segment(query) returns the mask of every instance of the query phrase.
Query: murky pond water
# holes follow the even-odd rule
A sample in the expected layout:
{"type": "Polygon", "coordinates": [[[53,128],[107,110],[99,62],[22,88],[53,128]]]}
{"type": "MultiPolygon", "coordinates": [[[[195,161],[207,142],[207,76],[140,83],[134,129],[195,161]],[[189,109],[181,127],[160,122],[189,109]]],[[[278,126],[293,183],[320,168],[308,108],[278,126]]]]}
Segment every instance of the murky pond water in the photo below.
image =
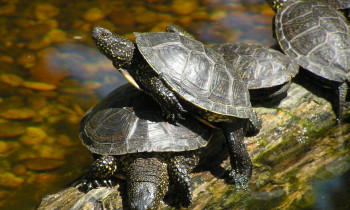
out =
{"type": "MultiPolygon", "coordinates": [[[[31,209],[38,205],[43,196],[57,191],[77,180],[92,160],[78,138],[78,129],[80,120],[86,111],[97,103],[99,99],[115,88],[126,82],[107,59],[93,46],[90,36],[91,27],[99,25],[105,27],[132,40],[134,31],[163,31],[168,24],[179,24],[186,30],[195,35],[197,39],[209,44],[220,43],[231,41],[255,41],[267,46],[274,44],[271,28],[271,23],[274,12],[261,0],[177,0],[167,1],[163,0],[131,1],[116,0],[70,1],[15,1],[5,0],[0,3],[0,33],[2,38],[0,42],[0,208],[9,209],[31,209]]],[[[317,193],[323,193],[329,189],[337,193],[345,181],[349,185],[349,176],[345,174],[344,182],[336,179],[325,181],[326,178],[335,176],[325,173],[314,184],[317,193]]],[[[329,199],[318,196],[314,206],[322,205],[329,199]]],[[[269,156],[255,161],[260,162],[268,161],[269,156]]],[[[333,135],[330,131],[327,135],[333,135]]],[[[269,164],[275,164],[272,160],[269,164]]]]}

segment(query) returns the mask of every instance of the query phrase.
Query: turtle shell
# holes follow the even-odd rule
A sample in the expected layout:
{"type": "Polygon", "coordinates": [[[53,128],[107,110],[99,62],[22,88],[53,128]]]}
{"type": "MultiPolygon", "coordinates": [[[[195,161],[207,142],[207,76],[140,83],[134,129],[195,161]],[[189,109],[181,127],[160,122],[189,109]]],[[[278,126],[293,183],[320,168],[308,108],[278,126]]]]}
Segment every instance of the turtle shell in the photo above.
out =
{"type": "Polygon", "coordinates": [[[232,66],[218,54],[197,40],[183,36],[177,33],[160,32],[150,33],[138,33],[134,32],[138,48],[145,59],[155,72],[159,74],[171,90],[175,92],[179,97],[204,110],[221,115],[230,116],[241,118],[251,118],[252,112],[249,94],[246,85],[237,73],[232,70],[232,66]]]}
{"type": "Polygon", "coordinates": [[[325,4],[327,4],[337,9],[349,9],[350,7],[350,1],[348,0],[319,0],[319,2],[321,2],[325,4]]]}
{"type": "Polygon", "coordinates": [[[280,52],[257,44],[252,44],[236,42],[228,43],[215,46],[212,49],[216,50],[220,54],[233,65],[234,69],[239,72],[243,80],[247,82],[248,89],[255,89],[266,88],[280,85],[289,81],[298,73],[299,67],[291,58],[280,52]]]}
{"type": "Polygon", "coordinates": [[[296,61],[299,65],[313,73],[330,81],[343,82],[349,77],[350,65],[350,33],[349,23],[342,14],[335,9],[331,7],[318,2],[305,2],[300,1],[292,3],[286,4],[276,13],[275,20],[275,24],[276,36],[281,47],[286,54],[296,61]]]}
{"type": "Polygon", "coordinates": [[[104,98],[94,107],[88,111],[81,121],[80,128],[80,139],[87,149],[93,153],[99,154],[120,155],[141,152],[175,152],[193,150],[206,146],[213,134],[213,129],[201,123],[194,119],[189,118],[185,121],[180,121],[176,124],[172,124],[165,121],[161,116],[161,109],[149,96],[128,84],[116,89],[104,98]]]}

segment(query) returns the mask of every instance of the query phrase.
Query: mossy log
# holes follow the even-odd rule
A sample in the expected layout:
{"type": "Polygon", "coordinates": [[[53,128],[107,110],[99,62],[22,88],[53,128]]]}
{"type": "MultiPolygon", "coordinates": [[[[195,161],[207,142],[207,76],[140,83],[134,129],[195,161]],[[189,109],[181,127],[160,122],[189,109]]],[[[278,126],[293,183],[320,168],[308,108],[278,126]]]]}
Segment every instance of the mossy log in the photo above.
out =
{"type": "MultiPolygon", "coordinates": [[[[217,142],[208,146],[206,153],[213,155],[206,158],[197,170],[192,175],[193,203],[189,208],[194,209],[278,209],[315,208],[319,205],[327,205],[332,209],[350,209],[350,205],[347,201],[349,193],[343,193],[345,186],[349,186],[350,151],[350,124],[349,109],[346,109],[342,124],[336,124],[335,116],[330,102],[334,96],[333,92],[313,85],[301,85],[293,83],[285,98],[279,103],[266,103],[254,104],[255,109],[263,121],[263,128],[257,136],[246,138],[246,145],[253,162],[253,175],[249,182],[248,190],[235,189],[233,185],[225,181],[229,164],[227,153],[224,149],[223,139],[218,139],[222,143],[217,142]],[[343,183],[337,188],[333,187],[333,194],[329,194],[322,190],[322,184],[327,184],[329,180],[339,180],[343,183]]],[[[92,209],[122,209],[126,204],[126,188],[124,182],[120,181],[114,188],[101,188],[92,190],[85,194],[78,190],[79,185],[69,187],[55,194],[46,196],[40,204],[39,209],[92,209]]],[[[171,186],[165,200],[159,208],[173,208],[171,186]]]]}

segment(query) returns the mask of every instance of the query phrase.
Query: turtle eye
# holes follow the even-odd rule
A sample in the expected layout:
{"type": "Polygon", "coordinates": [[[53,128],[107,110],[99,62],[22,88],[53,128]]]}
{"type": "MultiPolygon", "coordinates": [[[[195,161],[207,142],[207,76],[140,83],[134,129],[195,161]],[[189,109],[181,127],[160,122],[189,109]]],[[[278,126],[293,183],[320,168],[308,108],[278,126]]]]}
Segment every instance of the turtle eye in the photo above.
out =
{"type": "Polygon", "coordinates": [[[106,32],[102,32],[101,35],[102,38],[106,39],[110,37],[112,35],[110,33],[106,32]]]}

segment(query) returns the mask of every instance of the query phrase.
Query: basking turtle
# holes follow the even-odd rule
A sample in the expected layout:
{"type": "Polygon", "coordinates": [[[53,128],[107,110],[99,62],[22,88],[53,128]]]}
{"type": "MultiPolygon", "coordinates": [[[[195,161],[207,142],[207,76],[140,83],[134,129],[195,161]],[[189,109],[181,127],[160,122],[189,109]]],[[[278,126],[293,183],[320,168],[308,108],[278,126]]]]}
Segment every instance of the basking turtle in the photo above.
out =
{"type": "Polygon", "coordinates": [[[287,56],[276,50],[264,47],[260,45],[235,42],[218,45],[211,48],[215,50],[231,63],[233,64],[235,70],[238,71],[244,81],[246,81],[250,94],[251,100],[258,99],[265,99],[279,96],[287,91],[291,83],[291,79],[299,72],[299,66],[287,56]]]}
{"type": "Polygon", "coordinates": [[[128,198],[130,207],[138,209],[155,208],[163,198],[170,179],[175,183],[175,188],[181,197],[181,201],[184,206],[188,206],[192,201],[192,195],[189,172],[198,162],[197,149],[205,147],[213,135],[213,129],[194,119],[180,120],[177,125],[167,122],[161,116],[161,108],[147,95],[128,84],[113,91],[98,104],[86,113],[80,124],[80,138],[85,147],[95,156],[95,160],[83,178],[83,187],[88,189],[102,185],[111,186],[110,179],[116,175],[125,177],[127,184],[128,198]]]}
{"type": "Polygon", "coordinates": [[[92,39],[101,52],[112,61],[115,67],[125,75],[126,71],[135,80],[134,84],[151,96],[162,107],[164,115],[172,119],[181,119],[186,111],[213,123],[217,122],[217,126],[222,128],[226,137],[228,149],[230,153],[232,170],[230,176],[235,183],[237,187],[245,187],[251,175],[252,169],[252,164],[243,140],[248,127],[252,133],[257,133],[261,126],[261,122],[252,109],[248,90],[245,83],[236,72],[232,70],[233,66],[218,54],[200,42],[181,33],[166,32],[144,33],[134,33],[136,40],[135,44],[123,37],[112,33],[108,30],[100,27],[95,27],[92,31],[92,39]]]}
{"type": "Polygon", "coordinates": [[[308,74],[319,81],[323,85],[336,89],[335,111],[338,121],[341,118],[347,93],[350,71],[350,30],[349,23],[342,14],[332,7],[316,1],[275,0],[265,0],[276,12],[274,24],[276,37],[282,50],[299,64],[302,68],[307,70],[308,74]]]}
{"type": "Polygon", "coordinates": [[[350,9],[350,1],[348,0],[316,0],[318,1],[325,4],[329,5],[337,9],[343,10],[344,9],[350,9]]]}
{"type": "Polygon", "coordinates": [[[327,4],[339,10],[344,13],[344,14],[348,19],[349,21],[350,17],[350,1],[348,0],[317,0],[323,3],[327,4]]]}

